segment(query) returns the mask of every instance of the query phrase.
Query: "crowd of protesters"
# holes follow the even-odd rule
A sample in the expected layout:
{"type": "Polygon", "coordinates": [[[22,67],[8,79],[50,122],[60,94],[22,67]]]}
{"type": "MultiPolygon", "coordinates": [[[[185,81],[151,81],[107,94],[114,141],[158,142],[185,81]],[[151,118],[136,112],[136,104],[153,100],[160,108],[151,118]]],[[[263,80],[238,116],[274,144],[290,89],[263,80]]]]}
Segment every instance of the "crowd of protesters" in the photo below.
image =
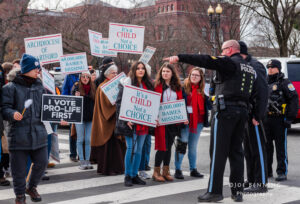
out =
{"type": "MultiPolygon", "coordinates": [[[[189,169],[191,177],[203,178],[203,174],[197,171],[197,148],[202,129],[209,126],[208,116],[211,102],[204,92],[205,86],[204,71],[198,67],[191,68],[187,77],[182,83],[174,66],[166,61],[157,72],[155,79],[151,79],[151,66],[139,61],[132,64],[127,76],[119,82],[119,93],[115,104],[112,105],[100,87],[118,75],[118,68],[111,58],[105,57],[100,68],[100,76],[96,79],[96,71],[92,69],[81,73],[66,75],[62,89],[62,95],[83,96],[83,122],[79,124],[70,124],[69,136],[70,154],[70,160],[79,163],[79,170],[93,169],[92,164],[97,164],[97,173],[103,175],[115,175],[124,174],[124,185],[128,187],[135,185],[147,185],[145,180],[151,177],[145,172],[151,169],[149,162],[151,146],[151,136],[155,137],[155,153],[152,180],[159,182],[173,181],[174,177],[170,173],[170,164],[173,151],[175,171],[174,178],[179,179],[184,179],[181,168],[184,155],[188,152],[189,169]],[[187,120],[181,123],[166,125],[159,125],[155,128],[118,119],[122,107],[121,103],[125,85],[131,85],[143,89],[157,92],[161,94],[160,102],[167,102],[184,99],[187,112],[187,120]],[[176,150],[171,151],[174,145],[176,150]]],[[[45,124],[41,121],[42,95],[48,92],[43,87],[40,70],[41,66],[38,59],[25,53],[20,60],[2,64],[0,80],[1,86],[1,107],[3,122],[1,117],[1,136],[2,141],[0,171],[0,186],[7,186],[11,183],[5,178],[12,174],[14,191],[16,195],[16,203],[26,203],[25,193],[30,195],[32,201],[38,202],[42,199],[37,190],[37,186],[41,178],[45,176],[45,167],[54,167],[49,162],[49,155],[51,148],[51,136],[45,128],[45,124]]],[[[57,124],[51,124],[53,132],[56,132],[57,124]]],[[[170,61],[178,60],[178,57],[172,57],[170,61]]],[[[61,125],[68,125],[65,121],[61,125]]]]}

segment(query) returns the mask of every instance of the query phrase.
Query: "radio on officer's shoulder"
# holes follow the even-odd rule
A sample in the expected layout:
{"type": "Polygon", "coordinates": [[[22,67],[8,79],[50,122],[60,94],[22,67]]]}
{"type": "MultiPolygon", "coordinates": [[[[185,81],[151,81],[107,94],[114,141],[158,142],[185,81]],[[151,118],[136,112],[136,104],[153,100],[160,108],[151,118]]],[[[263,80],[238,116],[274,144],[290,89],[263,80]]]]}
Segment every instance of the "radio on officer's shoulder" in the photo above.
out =
{"type": "Polygon", "coordinates": [[[218,106],[219,110],[225,110],[226,108],[224,97],[224,95],[218,95],[218,106]]]}

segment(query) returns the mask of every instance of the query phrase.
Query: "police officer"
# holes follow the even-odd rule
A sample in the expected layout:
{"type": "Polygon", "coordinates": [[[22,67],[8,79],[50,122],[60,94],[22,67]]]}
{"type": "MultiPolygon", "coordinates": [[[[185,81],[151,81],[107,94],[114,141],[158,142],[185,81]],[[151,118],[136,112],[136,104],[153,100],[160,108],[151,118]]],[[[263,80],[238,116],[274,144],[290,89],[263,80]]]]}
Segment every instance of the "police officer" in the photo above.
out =
{"type": "Polygon", "coordinates": [[[181,54],[177,56],[170,57],[165,59],[170,61],[170,63],[182,62],[209,69],[216,70],[216,76],[214,80],[215,86],[215,93],[216,97],[214,105],[215,113],[213,117],[211,132],[210,154],[211,158],[209,183],[207,193],[198,197],[198,202],[216,202],[223,199],[223,176],[227,158],[229,158],[230,166],[230,183],[233,201],[243,201],[242,194],[243,190],[244,158],[242,145],[243,139],[243,134],[246,122],[248,118],[248,103],[252,92],[256,74],[254,69],[240,56],[240,46],[236,40],[230,40],[223,43],[222,48],[222,57],[217,57],[206,55],[197,55],[181,54]]]}
{"type": "Polygon", "coordinates": [[[268,172],[269,177],[273,176],[272,168],[274,147],[273,149],[273,139],[275,142],[277,161],[277,167],[276,171],[279,176],[274,180],[279,181],[283,181],[287,179],[288,166],[287,149],[287,128],[290,128],[292,122],[295,118],[297,114],[298,110],[298,96],[296,91],[292,83],[288,79],[284,78],[284,75],[281,71],[281,62],[275,59],[272,59],[267,63],[268,73],[269,97],[268,104],[267,116],[265,120],[265,124],[267,139],[267,150],[268,172]]]}
{"type": "Polygon", "coordinates": [[[258,61],[249,54],[248,53],[247,45],[243,41],[239,41],[240,47],[240,53],[243,58],[252,65],[257,74],[257,80],[254,82],[258,84],[257,85],[258,90],[255,92],[257,93],[250,102],[251,103],[250,110],[249,119],[246,128],[246,132],[244,140],[244,147],[247,171],[247,181],[243,187],[248,187],[243,191],[250,193],[258,193],[267,192],[267,188],[266,184],[268,183],[267,170],[267,160],[265,131],[263,126],[262,121],[265,115],[268,102],[268,87],[267,80],[266,69],[263,64],[258,61]],[[257,108],[252,108],[255,106],[257,108]]]}

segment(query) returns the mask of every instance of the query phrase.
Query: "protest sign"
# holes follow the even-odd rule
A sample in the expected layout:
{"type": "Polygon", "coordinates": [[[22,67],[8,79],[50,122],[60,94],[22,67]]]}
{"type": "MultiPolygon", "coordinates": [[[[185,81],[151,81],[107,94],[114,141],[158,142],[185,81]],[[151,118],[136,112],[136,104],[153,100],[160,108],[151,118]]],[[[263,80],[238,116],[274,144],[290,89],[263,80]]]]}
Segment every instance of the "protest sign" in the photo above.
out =
{"type": "Polygon", "coordinates": [[[126,77],[125,73],[123,72],[121,73],[112,79],[108,82],[101,86],[101,88],[103,92],[107,97],[111,103],[113,105],[114,105],[117,98],[118,92],[119,94],[119,89],[118,87],[119,83],[122,78],[126,77]]]}
{"type": "Polygon", "coordinates": [[[139,60],[140,61],[144,63],[144,64],[148,64],[154,54],[156,50],[156,48],[148,46],[147,46],[143,54],[139,60]]]}
{"type": "Polygon", "coordinates": [[[50,35],[35,37],[26,38],[24,39],[25,45],[25,52],[39,59],[42,64],[47,64],[52,63],[59,62],[59,58],[63,55],[62,40],[62,35],[60,34],[53,34],[55,35],[50,35]]]}
{"type": "Polygon", "coordinates": [[[102,38],[102,34],[91,30],[88,30],[89,38],[91,53],[94,56],[98,56],[100,55],[101,45],[100,41],[102,38]]]}
{"type": "Polygon", "coordinates": [[[187,115],[185,101],[184,99],[180,100],[172,101],[168,102],[164,102],[160,104],[159,113],[159,125],[164,125],[180,123],[187,121],[187,115]]]}
{"type": "Polygon", "coordinates": [[[102,38],[100,41],[101,47],[100,51],[100,55],[98,56],[105,57],[103,56],[117,57],[117,53],[118,52],[114,51],[108,49],[109,42],[108,38],[102,38]]]}
{"type": "Polygon", "coordinates": [[[55,84],[54,77],[52,77],[52,75],[48,73],[48,71],[43,68],[42,67],[42,72],[43,86],[49,91],[53,94],[55,94],[55,84]]]}
{"type": "Polygon", "coordinates": [[[125,85],[122,98],[121,107],[119,118],[120,120],[131,121],[131,122],[148,126],[155,127],[159,109],[161,94],[156,92],[143,89],[133,86],[125,85]]]}
{"type": "Polygon", "coordinates": [[[108,46],[109,50],[110,50],[122,53],[143,54],[144,34],[145,26],[140,26],[124,24],[110,23],[109,26],[109,44],[108,46]]]}
{"type": "Polygon", "coordinates": [[[62,120],[72,123],[82,123],[83,111],[83,97],[81,96],[61,96],[55,95],[45,94],[43,95],[42,104],[42,121],[56,122],[60,122],[62,120]]]}
{"type": "Polygon", "coordinates": [[[61,68],[61,72],[67,74],[78,73],[86,71],[88,71],[88,69],[86,53],[76,53],[74,54],[70,54],[61,56],[60,61],[61,68]]]}

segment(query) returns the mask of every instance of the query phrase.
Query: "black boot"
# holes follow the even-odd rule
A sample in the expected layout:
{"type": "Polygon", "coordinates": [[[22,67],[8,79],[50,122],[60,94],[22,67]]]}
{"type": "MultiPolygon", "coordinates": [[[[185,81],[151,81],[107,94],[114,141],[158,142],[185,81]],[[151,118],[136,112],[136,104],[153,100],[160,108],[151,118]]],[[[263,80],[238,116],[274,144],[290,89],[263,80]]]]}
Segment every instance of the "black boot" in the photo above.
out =
{"type": "Polygon", "coordinates": [[[223,196],[220,194],[206,193],[203,195],[198,197],[198,202],[217,202],[223,200],[223,196]]]}
{"type": "Polygon", "coordinates": [[[142,185],[146,185],[146,182],[144,181],[140,178],[139,177],[137,174],[136,176],[132,178],[132,183],[135,184],[142,185]]]}
{"type": "Polygon", "coordinates": [[[258,186],[254,185],[250,187],[245,189],[244,192],[247,193],[266,193],[268,190],[266,186],[258,186]]]}
{"type": "Polygon", "coordinates": [[[132,180],[130,176],[128,175],[126,175],[124,181],[124,185],[128,187],[133,186],[132,180]]]}
{"type": "Polygon", "coordinates": [[[205,176],[203,175],[196,170],[198,169],[194,169],[190,172],[190,176],[193,177],[203,178],[205,176]]]}
{"type": "Polygon", "coordinates": [[[176,179],[184,179],[184,177],[181,170],[177,169],[176,170],[174,176],[176,179]]]}
{"type": "Polygon", "coordinates": [[[283,174],[279,174],[278,177],[277,176],[275,180],[278,181],[283,181],[287,180],[287,176],[283,174]]]}
{"type": "Polygon", "coordinates": [[[232,200],[235,202],[243,202],[243,198],[242,194],[238,194],[236,195],[231,195],[232,200]]]}

